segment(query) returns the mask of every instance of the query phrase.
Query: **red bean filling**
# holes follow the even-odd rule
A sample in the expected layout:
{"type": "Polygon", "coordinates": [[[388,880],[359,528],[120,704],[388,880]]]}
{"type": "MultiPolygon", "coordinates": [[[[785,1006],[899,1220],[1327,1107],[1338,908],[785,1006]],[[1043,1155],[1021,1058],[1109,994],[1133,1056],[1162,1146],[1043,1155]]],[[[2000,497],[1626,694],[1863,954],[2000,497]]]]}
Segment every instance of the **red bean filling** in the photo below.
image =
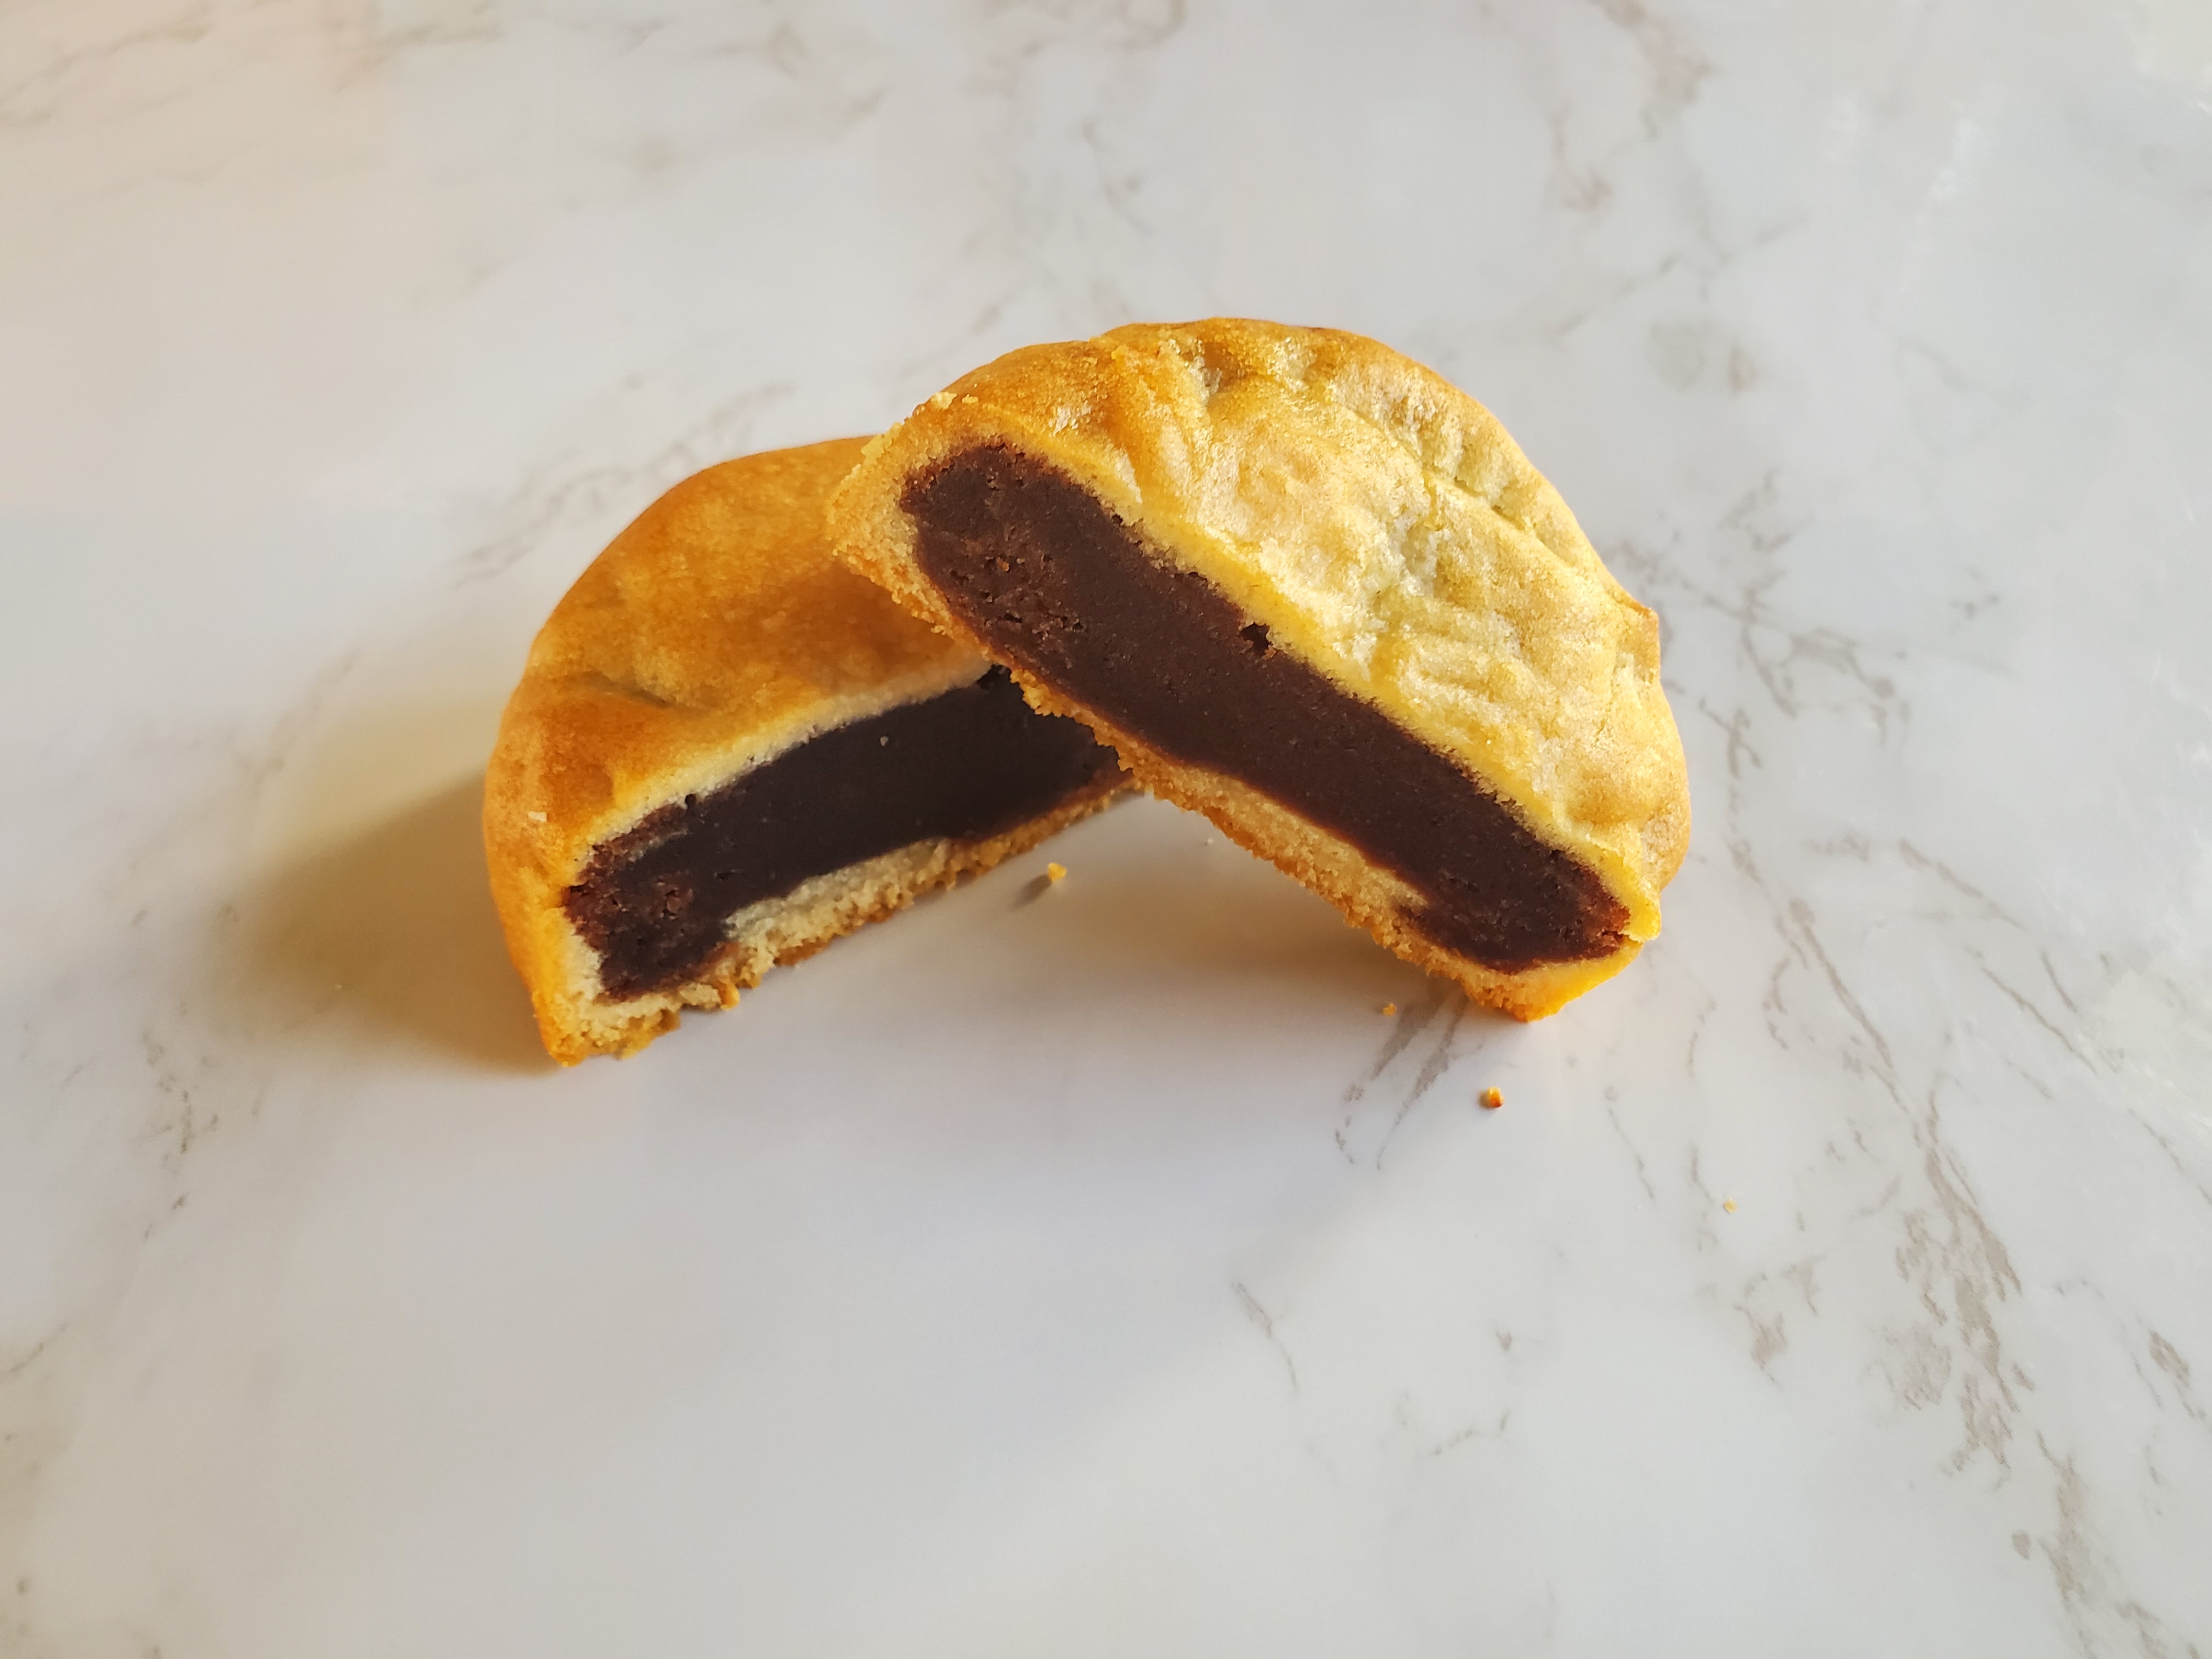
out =
{"type": "Polygon", "coordinates": [[[754,903],[786,895],[805,880],[924,840],[983,841],[1068,801],[1109,787],[1119,772],[1115,758],[1077,721],[1032,712],[1004,669],[994,668],[976,683],[817,735],[713,792],[668,804],[596,848],[580,879],[566,892],[564,908],[579,933],[600,955],[604,996],[618,1000],[678,985],[702,973],[726,943],[727,919],[754,903]]]}

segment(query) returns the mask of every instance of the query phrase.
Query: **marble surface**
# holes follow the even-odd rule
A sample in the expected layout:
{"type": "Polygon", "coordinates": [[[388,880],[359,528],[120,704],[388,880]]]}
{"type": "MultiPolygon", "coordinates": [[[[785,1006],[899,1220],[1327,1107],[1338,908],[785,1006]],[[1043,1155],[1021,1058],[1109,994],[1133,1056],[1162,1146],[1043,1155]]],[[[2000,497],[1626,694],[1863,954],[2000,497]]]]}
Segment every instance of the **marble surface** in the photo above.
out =
{"type": "Polygon", "coordinates": [[[0,749],[9,784],[0,913],[0,1652],[26,1659],[392,1655],[2212,1655],[2212,12],[2197,0],[1894,0],[1753,9],[1699,0],[1236,6],[1223,0],[708,6],[634,0],[24,0],[0,15],[0,749]],[[715,458],[885,423],[961,370],[1018,343],[1220,311],[1352,326],[1425,358],[1498,411],[1664,626],[1698,818],[1662,938],[1626,975],[1533,1028],[1474,1013],[1176,811],[1133,803],[1054,844],[1068,878],[1037,895],[1043,853],[823,956],[629,1061],[555,1071],[537,1054],[483,893],[473,799],[499,705],[537,622],[588,556],[662,487],[715,458]]]}

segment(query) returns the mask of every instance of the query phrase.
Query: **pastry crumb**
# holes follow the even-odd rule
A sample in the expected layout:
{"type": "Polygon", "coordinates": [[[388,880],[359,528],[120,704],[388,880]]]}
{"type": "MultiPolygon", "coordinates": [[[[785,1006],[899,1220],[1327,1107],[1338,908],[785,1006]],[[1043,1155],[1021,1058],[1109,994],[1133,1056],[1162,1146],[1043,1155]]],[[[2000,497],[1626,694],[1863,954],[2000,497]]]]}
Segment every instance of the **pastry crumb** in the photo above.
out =
{"type": "Polygon", "coordinates": [[[1064,866],[1055,861],[1048,864],[1045,874],[1048,882],[1056,884],[1064,878],[1067,872],[1064,866]]]}
{"type": "Polygon", "coordinates": [[[1730,1213],[1735,1213],[1738,1207],[1736,1201],[1732,1198],[1724,1200],[1723,1206],[1725,1211],[1730,1213]]]}
{"type": "Polygon", "coordinates": [[[1485,1109],[1497,1109],[1503,1107],[1504,1102],[1502,1093],[1497,1087],[1490,1087],[1482,1091],[1479,1097],[1480,1103],[1485,1109]]]}
{"type": "Polygon", "coordinates": [[[544,811],[533,810],[526,813],[529,822],[534,824],[544,824],[547,821],[547,815],[544,811]]]}
{"type": "Polygon", "coordinates": [[[1381,1010],[1381,1013],[1385,1016],[1395,1016],[1398,1011],[1397,1005],[1394,1002],[1385,1002],[1381,1010]]]}

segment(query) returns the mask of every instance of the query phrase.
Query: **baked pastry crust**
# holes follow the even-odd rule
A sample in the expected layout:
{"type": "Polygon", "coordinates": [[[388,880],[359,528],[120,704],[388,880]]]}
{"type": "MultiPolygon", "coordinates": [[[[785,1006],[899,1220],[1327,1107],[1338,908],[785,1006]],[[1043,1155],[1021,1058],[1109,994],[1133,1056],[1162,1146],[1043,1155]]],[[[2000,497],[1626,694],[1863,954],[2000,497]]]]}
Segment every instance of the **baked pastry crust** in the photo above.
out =
{"type": "Polygon", "coordinates": [[[819,732],[972,684],[990,666],[981,655],[923,625],[832,557],[823,533],[823,502],[863,451],[856,437],[731,460],[685,479],[650,506],[587,568],[544,623],[504,714],[484,782],[483,830],[491,886],[512,958],[528,987],[547,1051],[569,1065],[595,1052],[631,1053],[676,1024],[682,1008],[728,1006],[771,965],[799,960],[839,935],[1030,847],[1103,804],[1112,790],[1072,800],[1001,834],[971,842],[924,841],[816,878],[732,919],[728,948],[684,984],[616,1001],[603,998],[598,954],[574,927],[562,902],[598,847],[672,800],[703,794],[819,732]]]}
{"type": "Polygon", "coordinates": [[[1239,319],[1126,326],[1095,339],[1018,349],[962,378],[877,441],[830,501],[830,528],[841,556],[938,629],[979,651],[985,648],[923,571],[903,491],[953,458],[996,446],[1044,463],[1096,495],[1159,562],[1200,576],[1265,627],[1271,641],[1479,779],[1541,840],[1593,870],[1626,914],[1620,948],[1603,957],[1499,971],[1445,950],[1407,925],[1405,885],[1346,843],[1231,776],[1179,763],[1010,661],[1036,707],[1085,718],[1153,792],[1206,813],[1232,836],[1323,893],[1398,953],[1461,981],[1476,1000],[1525,1019],[1543,1016],[1622,968],[1660,928],[1659,891],[1683,859],[1690,822],[1685,757],[1659,679],[1658,624],[1608,574],[1563,501],[1486,410],[1432,372],[1373,341],[1346,333],[1239,319]]]}

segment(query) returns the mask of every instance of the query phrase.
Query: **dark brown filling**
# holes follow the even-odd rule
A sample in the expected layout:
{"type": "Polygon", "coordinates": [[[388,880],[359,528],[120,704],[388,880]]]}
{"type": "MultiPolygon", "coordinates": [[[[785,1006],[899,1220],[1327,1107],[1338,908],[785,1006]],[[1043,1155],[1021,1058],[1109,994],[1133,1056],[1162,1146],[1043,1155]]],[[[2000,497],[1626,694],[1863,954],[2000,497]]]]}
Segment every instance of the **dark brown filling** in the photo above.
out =
{"type": "Polygon", "coordinates": [[[924,840],[980,841],[1004,832],[1087,790],[1105,788],[1118,764],[1079,722],[1032,712],[1004,669],[994,668],[976,683],[818,734],[714,791],[666,805],[596,849],[581,878],[566,892],[564,908],[578,932],[600,955],[604,995],[623,1000],[694,978],[725,945],[727,919],[751,904],[786,895],[805,880],[924,840]]]}
{"type": "Polygon", "coordinates": [[[995,444],[959,453],[908,482],[902,504],[918,526],[918,562],[953,611],[996,655],[1060,690],[1170,758],[1234,777],[1353,846],[1423,896],[1407,919],[1437,945],[1503,972],[1607,955],[1621,946],[1627,914],[1589,868],[1535,836],[1510,808],[1449,759],[1270,642],[1267,630],[1203,579],[1153,558],[1132,531],[1086,489],[1046,465],[995,444]]]}

